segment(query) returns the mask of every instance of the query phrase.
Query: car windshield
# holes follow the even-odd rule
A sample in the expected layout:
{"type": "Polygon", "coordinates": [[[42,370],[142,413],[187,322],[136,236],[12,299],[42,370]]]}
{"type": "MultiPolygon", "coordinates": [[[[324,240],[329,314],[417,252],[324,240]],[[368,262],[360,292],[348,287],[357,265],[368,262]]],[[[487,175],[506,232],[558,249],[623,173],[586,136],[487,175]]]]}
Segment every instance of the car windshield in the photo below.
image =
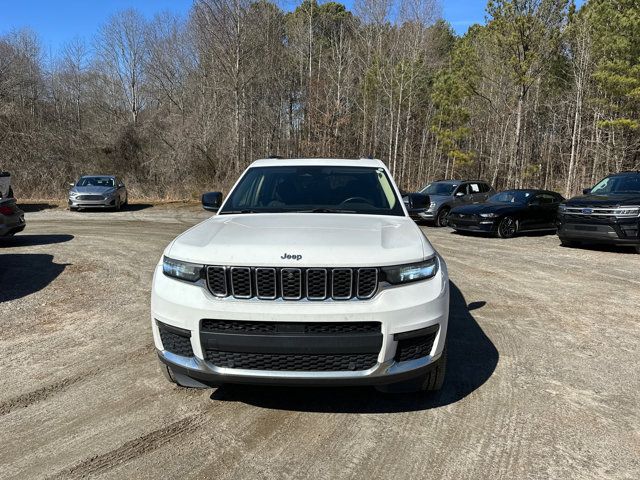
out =
{"type": "Polygon", "coordinates": [[[437,182],[426,185],[422,190],[418,192],[427,195],[439,195],[450,196],[458,185],[456,184],[437,182]]]}
{"type": "Polygon", "coordinates": [[[114,187],[114,179],[111,177],[81,177],[76,186],[83,187],[91,186],[108,187],[114,187]]]}
{"type": "Polygon", "coordinates": [[[534,193],[530,191],[516,190],[508,190],[496,194],[489,198],[489,202],[504,203],[526,203],[533,194],[534,193]]]}
{"type": "Polygon", "coordinates": [[[285,212],[336,213],[355,213],[385,215],[405,215],[390,180],[384,169],[371,167],[323,166],[272,166],[268,167],[253,167],[248,170],[231,193],[219,214],[285,212]]]}
{"type": "Polygon", "coordinates": [[[591,193],[596,194],[603,195],[621,193],[640,193],[640,174],[633,175],[615,176],[608,177],[599,182],[596,186],[592,188],[591,193]]]}

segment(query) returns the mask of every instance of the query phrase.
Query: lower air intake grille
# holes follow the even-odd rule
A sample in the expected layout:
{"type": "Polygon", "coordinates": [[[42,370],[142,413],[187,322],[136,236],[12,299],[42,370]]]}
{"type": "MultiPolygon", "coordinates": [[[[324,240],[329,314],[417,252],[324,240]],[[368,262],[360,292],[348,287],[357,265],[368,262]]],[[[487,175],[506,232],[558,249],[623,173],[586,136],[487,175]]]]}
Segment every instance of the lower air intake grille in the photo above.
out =
{"type": "Polygon", "coordinates": [[[437,331],[423,336],[400,340],[398,343],[395,358],[398,362],[418,359],[430,355],[437,333],[437,331]]]}
{"type": "Polygon", "coordinates": [[[191,335],[190,331],[166,325],[160,322],[157,322],[162,343],[164,350],[178,355],[192,357],[194,354],[192,349],[190,335],[191,335]]]}
{"type": "Polygon", "coordinates": [[[221,367],[255,370],[298,371],[351,371],[366,370],[376,365],[378,355],[374,353],[350,354],[287,354],[231,352],[214,350],[205,350],[205,359],[215,365],[221,367]]]}
{"type": "Polygon", "coordinates": [[[286,332],[291,330],[291,326],[299,326],[297,333],[313,335],[341,335],[375,333],[381,333],[381,324],[378,322],[308,322],[302,323],[245,321],[202,319],[201,331],[209,333],[221,332],[222,333],[236,333],[249,335],[254,334],[277,334],[282,331],[286,332]]]}

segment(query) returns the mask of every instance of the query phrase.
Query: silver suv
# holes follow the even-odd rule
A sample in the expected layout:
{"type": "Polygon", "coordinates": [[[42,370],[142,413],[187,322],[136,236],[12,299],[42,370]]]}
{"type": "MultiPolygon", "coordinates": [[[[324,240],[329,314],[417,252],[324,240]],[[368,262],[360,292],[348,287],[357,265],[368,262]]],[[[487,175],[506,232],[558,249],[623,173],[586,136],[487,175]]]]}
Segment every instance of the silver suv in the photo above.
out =
{"type": "Polygon", "coordinates": [[[428,208],[419,210],[415,212],[410,212],[414,219],[434,222],[435,225],[441,227],[446,226],[449,213],[453,207],[474,203],[480,203],[485,201],[496,192],[487,182],[475,180],[440,180],[428,184],[419,191],[419,193],[428,196],[428,208]]]}

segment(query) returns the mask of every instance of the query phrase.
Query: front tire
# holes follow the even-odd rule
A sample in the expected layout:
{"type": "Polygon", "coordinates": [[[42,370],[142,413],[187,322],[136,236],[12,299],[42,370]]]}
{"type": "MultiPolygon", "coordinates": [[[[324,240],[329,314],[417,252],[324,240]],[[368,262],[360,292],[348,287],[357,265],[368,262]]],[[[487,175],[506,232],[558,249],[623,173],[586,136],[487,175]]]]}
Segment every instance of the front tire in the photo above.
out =
{"type": "Polygon", "coordinates": [[[512,217],[506,215],[500,222],[498,226],[498,236],[503,239],[510,238],[514,237],[517,232],[518,228],[518,224],[516,220],[512,217]]]}
{"type": "Polygon", "coordinates": [[[401,382],[385,385],[376,386],[377,390],[384,393],[405,393],[428,392],[435,392],[441,389],[443,385],[446,373],[447,355],[446,345],[441,356],[432,366],[427,373],[417,378],[401,382]]]}
{"type": "Polygon", "coordinates": [[[444,207],[438,212],[435,223],[437,227],[446,227],[448,224],[448,218],[450,211],[449,207],[444,207]]]}

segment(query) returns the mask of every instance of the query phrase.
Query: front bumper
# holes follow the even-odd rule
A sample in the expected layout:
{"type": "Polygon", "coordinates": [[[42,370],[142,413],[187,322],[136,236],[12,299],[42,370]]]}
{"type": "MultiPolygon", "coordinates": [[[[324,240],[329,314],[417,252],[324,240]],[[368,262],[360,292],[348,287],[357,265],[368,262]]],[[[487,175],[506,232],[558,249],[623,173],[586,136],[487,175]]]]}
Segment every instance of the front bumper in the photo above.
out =
{"type": "Polygon", "coordinates": [[[557,234],[562,240],[575,241],[587,243],[599,243],[624,246],[634,246],[640,244],[640,220],[634,219],[621,219],[615,222],[604,222],[606,221],[592,222],[585,221],[579,222],[568,222],[560,217],[557,234]]]}
{"type": "Polygon", "coordinates": [[[436,213],[432,211],[429,210],[419,211],[418,216],[419,218],[426,221],[434,221],[436,217],[436,213]]]}
{"type": "Polygon", "coordinates": [[[25,229],[26,223],[24,218],[24,214],[21,210],[20,212],[10,216],[2,216],[3,220],[0,223],[0,237],[21,232],[25,229]]]}
{"type": "Polygon", "coordinates": [[[497,223],[495,219],[485,218],[480,220],[462,219],[457,218],[454,216],[450,215],[448,219],[448,226],[456,230],[472,232],[495,233],[497,229],[497,223]]]}
{"type": "MultiPolygon", "coordinates": [[[[155,272],[152,294],[152,326],[155,344],[160,360],[171,367],[175,372],[209,385],[232,383],[303,385],[372,385],[396,382],[422,375],[440,358],[445,345],[449,308],[449,287],[446,266],[441,260],[441,268],[436,276],[428,280],[381,290],[370,300],[329,301],[240,300],[232,298],[216,298],[202,286],[182,282],[166,277],[160,265],[155,272]],[[338,322],[379,322],[381,340],[376,359],[371,367],[361,370],[320,371],[264,370],[220,366],[206,360],[207,334],[201,331],[201,319],[212,319],[238,321],[299,323],[338,322]],[[429,351],[420,357],[399,361],[396,355],[399,343],[409,336],[418,335],[426,329],[435,333],[433,344],[429,351]],[[180,355],[164,349],[157,322],[189,331],[192,356],[180,355]]],[[[348,353],[348,343],[342,343],[340,352],[348,353]]],[[[356,337],[352,343],[355,350],[361,342],[356,337]]],[[[239,350],[245,351],[253,347],[240,345],[239,350]]],[[[310,350],[319,351],[311,345],[310,350]]]]}
{"type": "Polygon", "coordinates": [[[68,204],[70,208],[111,208],[115,207],[116,203],[115,197],[110,198],[99,200],[85,200],[70,198],[68,200],[68,204]]]}

